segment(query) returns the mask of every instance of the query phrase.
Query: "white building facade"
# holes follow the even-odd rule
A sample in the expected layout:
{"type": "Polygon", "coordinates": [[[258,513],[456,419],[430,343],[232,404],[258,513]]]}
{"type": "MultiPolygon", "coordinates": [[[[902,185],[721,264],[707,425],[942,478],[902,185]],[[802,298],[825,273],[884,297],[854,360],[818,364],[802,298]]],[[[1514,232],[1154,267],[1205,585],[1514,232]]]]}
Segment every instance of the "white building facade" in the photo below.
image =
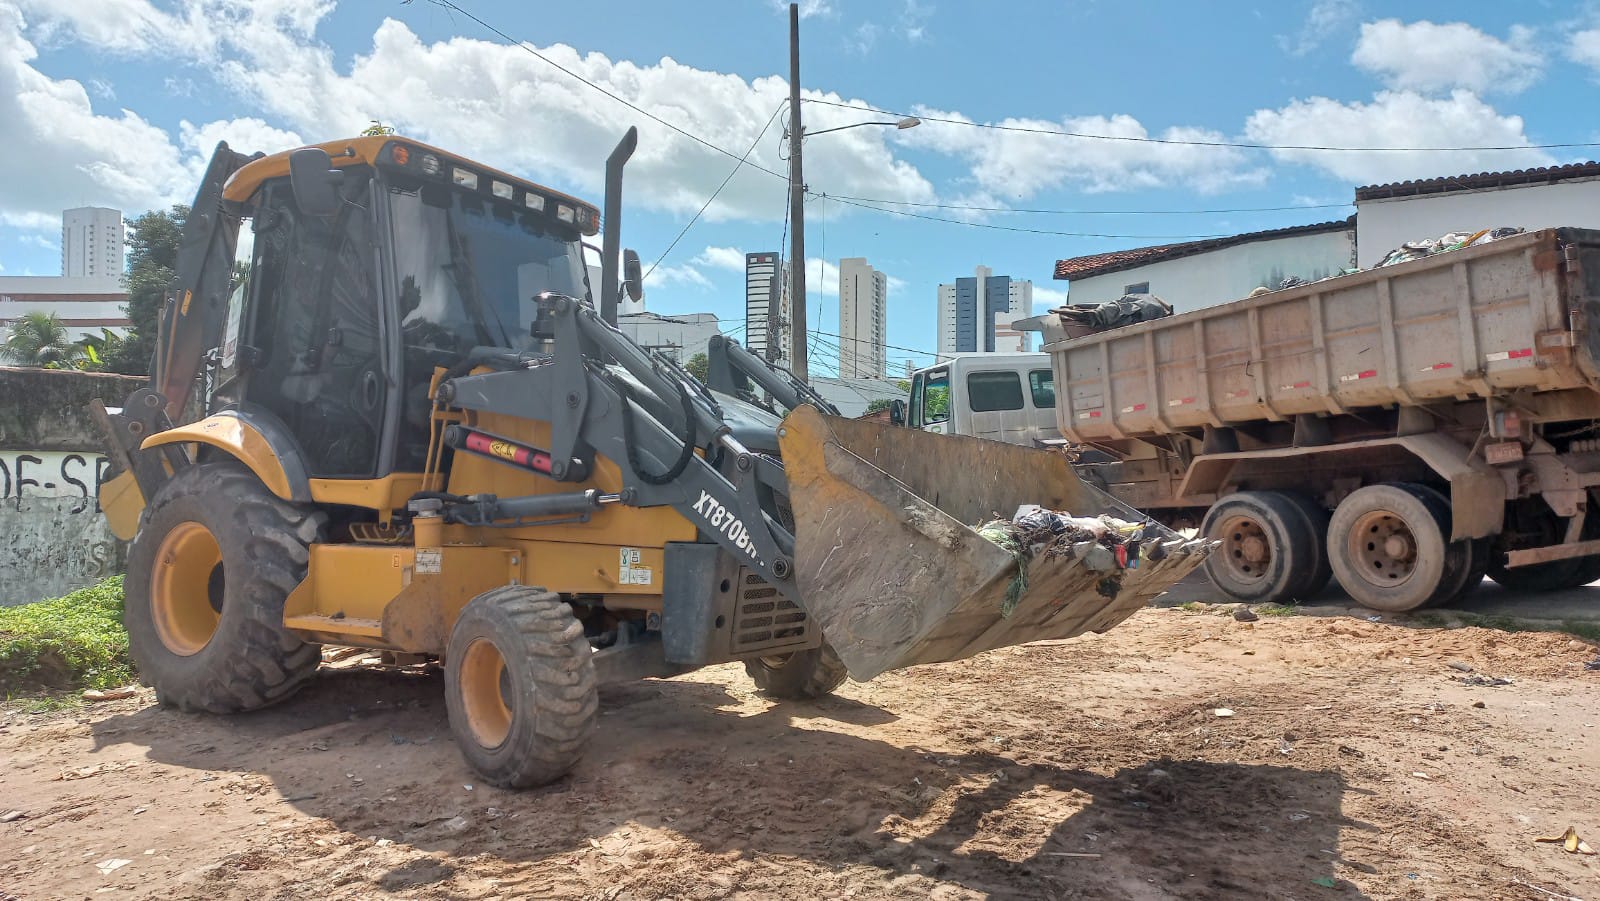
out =
{"type": "Polygon", "coordinates": [[[1257,287],[1277,288],[1290,276],[1312,281],[1344,272],[1355,265],[1356,229],[1354,216],[1348,220],[1244,234],[1208,240],[1117,251],[1056,261],[1055,278],[1069,281],[1071,304],[1086,304],[1113,301],[1126,294],[1147,293],[1157,295],[1180,313],[1248,297],[1257,287]]]}
{"type": "Polygon", "coordinates": [[[96,278],[117,280],[122,276],[124,267],[124,231],[121,211],[107,208],[84,207],[64,211],[61,239],[61,275],[71,278],[96,278]]]}
{"type": "Polygon", "coordinates": [[[1600,163],[1590,162],[1549,168],[1456,176],[1357,188],[1356,197],[1358,217],[1357,263],[1364,269],[1377,264],[1390,251],[1407,242],[1430,239],[1451,232],[1470,232],[1501,227],[1519,227],[1530,230],[1552,227],[1600,228],[1600,163]]]}
{"type": "Polygon", "coordinates": [[[871,267],[865,258],[844,258],[839,262],[839,311],[840,375],[841,379],[884,378],[886,374],[886,311],[887,275],[871,267]]]}
{"type": "Polygon", "coordinates": [[[696,313],[666,316],[651,312],[619,313],[617,325],[620,331],[643,348],[656,350],[668,357],[684,364],[696,354],[706,353],[710,338],[720,333],[721,327],[717,316],[712,313],[696,313]]]}

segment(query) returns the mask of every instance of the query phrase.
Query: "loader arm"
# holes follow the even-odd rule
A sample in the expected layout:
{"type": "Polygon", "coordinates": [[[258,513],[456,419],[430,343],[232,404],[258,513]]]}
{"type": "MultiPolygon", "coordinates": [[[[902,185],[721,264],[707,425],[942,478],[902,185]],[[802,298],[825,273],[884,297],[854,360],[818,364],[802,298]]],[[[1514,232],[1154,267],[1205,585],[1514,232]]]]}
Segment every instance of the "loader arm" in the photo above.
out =
{"type": "Polygon", "coordinates": [[[763,487],[782,496],[788,489],[775,449],[750,449],[733,436],[714,397],[675,363],[644,351],[607,323],[589,306],[572,298],[548,295],[540,298],[541,314],[551,324],[554,352],[509,370],[455,378],[441,385],[441,401],[458,408],[503,414],[551,423],[550,477],[560,481],[580,481],[597,454],[617,462],[624,478],[620,504],[640,507],[671,506],[742,563],[799,605],[793,586],[793,535],[763,503],[763,487]]]}
{"type": "Polygon", "coordinates": [[[841,415],[837,408],[787,369],[765,360],[749,351],[727,336],[716,335],[708,343],[708,386],[713,390],[755,401],[754,387],[762,388],[779,406],[791,411],[803,404],[809,404],[830,415],[841,415]]]}

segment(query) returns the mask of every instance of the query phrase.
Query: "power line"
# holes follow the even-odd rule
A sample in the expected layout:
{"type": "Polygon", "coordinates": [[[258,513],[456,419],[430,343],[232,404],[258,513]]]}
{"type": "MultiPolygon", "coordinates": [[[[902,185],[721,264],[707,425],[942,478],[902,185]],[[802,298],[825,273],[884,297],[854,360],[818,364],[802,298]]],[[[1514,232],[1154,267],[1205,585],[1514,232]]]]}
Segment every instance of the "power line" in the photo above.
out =
{"type": "Polygon", "coordinates": [[[743,156],[739,158],[734,167],[701,207],[679,232],[642,278],[647,279],[698,220],[737,173],[746,163],[749,156],[755,149],[781,110],[782,105],[774,111],[743,156]]]}
{"type": "Polygon", "coordinates": [[[834,200],[892,204],[912,207],[1000,213],[1066,215],[1190,215],[1269,212],[1320,209],[1333,209],[1354,206],[1351,202],[1260,207],[1181,210],[1042,209],[1032,208],[994,207],[961,204],[916,202],[884,198],[873,198],[834,194],[828,194],[834,200]]]}
{"type": "Polygon", "coordinates": [[[1199,234],[1134,235],[1120,234],[1072,232],[967,221],[877,206],[832,195],[820,194],[839,202],[869,210],[912,218],[978,228],[1051,236],[1146,240],[1166,240],[1179,239],[1186,240],[1216,238],[1228,236],[1220,233],[1199,234]]]}
{"type": "MultiPolygon", "coordinates": [[[[1003,131],[1121,142],[1266,150],[1288,150],[1342,152],[1411,152],[1500,151],[1600,147],[1600,142],[1571,142],[1538,144],[1435,147],[1350,147],[1315,145],[1265,144],[1260,143],[1103,135],[1052,129],[984,123],[927,115],[917,115],[921,121],[1003,131]]],[[[910,115],[868,106],[852,105],[814,98],[805,98],[804,102],[904,118],[910,115]]]]}
{"type": "MultiPolygon", "coordinates": [[[[510,44],[520,47],[530,54],[580,82],[653,121],[718,153],[730,158],[743,161],[739,156],[648,111],[604,87],[593,82],[541,53],[526,43],[517,40],[502,30],[463,8],[453,0],[427,0],[436,5],[459,13],[510,44]]],[[[775,177],[784,178],[782,174],[755,163],[744,163],[775,177]]]]}
{"type": "MultiPolygon", "coordinates": [[[[889,344],[885,343],[879,346],[911,353],[923,356],[933,357],[937,359],[952,359],[951,355],[933,352],[889,344]]],[[[814,331],[813,334],[834,338],[840,341],[849,341],[856,343],[876,344],[873,342],[862,339],[850,338],[832,333],[814,331]]]]}

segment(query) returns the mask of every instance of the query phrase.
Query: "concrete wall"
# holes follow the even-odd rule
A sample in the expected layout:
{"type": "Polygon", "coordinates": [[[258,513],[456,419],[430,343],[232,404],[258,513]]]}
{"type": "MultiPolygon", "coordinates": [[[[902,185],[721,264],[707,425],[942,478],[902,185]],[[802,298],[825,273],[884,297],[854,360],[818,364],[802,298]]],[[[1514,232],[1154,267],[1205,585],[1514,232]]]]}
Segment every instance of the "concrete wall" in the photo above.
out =
{"type": "Polygon", "coordinates": [[[140,377],[0,367],[0,507],[0,607],[55,597],[124,570],[127,547],[113,537],[98,506],[98,485],[107,467],[103,444],[88,412],[89,401],[97,397],[113,408],[146,381],[140,377]]]}
{"type": "Polygon", "coordinates": [[[1390,251],[1409,241],[1430,239],[1451,231],[1474,232],[1482,228],[1521,227],[1531,230],[1564,226],[1600,228],[1600,179],[1562,181],[1553,185],[1529,185],[1456,192],[1448,194],[1377,199],[1358,202],[1358,263],[1363,269],[1372,267],[1390,251]]]}
{"type": "MultiPolygon", "coordinates": [[[[1070,280],[1069,302],[1076,304],[1104,302],[1122,297],[1127,286],[1149,282],[1149,291],[1174,306],[1175,312],[1184,312],[1244,298],[1258,286],[1274,287],[1289,275],[1314,281],[1353,266],[1355,237],[1351,230],[1300,235],[1248,243],[1086,278],[1070,280]]],[[[1365,209],[1359,222],[1362,230],[1367,228],[1365,209]]]]}

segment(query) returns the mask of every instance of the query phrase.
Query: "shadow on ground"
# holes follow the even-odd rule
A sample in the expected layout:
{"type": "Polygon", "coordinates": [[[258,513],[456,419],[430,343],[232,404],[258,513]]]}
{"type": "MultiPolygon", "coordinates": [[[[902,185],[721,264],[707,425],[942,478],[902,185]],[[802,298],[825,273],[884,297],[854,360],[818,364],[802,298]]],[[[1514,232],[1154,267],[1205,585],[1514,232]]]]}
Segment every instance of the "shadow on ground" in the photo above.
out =
{"type": "MultiPolygon", "coordinates": [[[[359,837],[382,836],[415,849],[451,855],[443,861],[421,855],[383,874],[377,884],[390,891],[448,886],[474,854],[535,868],[551,893],[592,891],[596,883],[615,878],[643,897],[688,893],[728,859],[797,857],[830,871],[869,865],[886,880],[913,873],[1000,897],[1278,897],[1313,894],[1332,878],[1341,827],[1369,828],[1341,816],[1346,785],[1335,771],[1143,757],[1126,737],[1110,736],[1094,747],[1086,734],[1029,737],[1033,755],[904,747],[861,734],[897,719],[891,712],[847,698],[772,707],[753,715],[718,683],[652,680],[605,691],[595,744],[574,775],[552,786],[519,794],[476,784],[448,736],[438,675],[354,670],[325,671],[303,692],[278,708],[223,720],[151,707],[94,723],[96,748],[121,743],[148,745],[150,758],[175,767],[264,774],[294,807],[359,837]],[[676,849],[612,849],[627,866],[624,877],[585,875],[581,860],[630,823],[677,832],[676,849]],[[459,815],[467,827],[451,832],[445,823],[459,815]],[[1059,759],[1040,762],[1040,746],[1059,759]]],[[[1359,897],[1351,884],[1341,897],[1359,897]]]]}

